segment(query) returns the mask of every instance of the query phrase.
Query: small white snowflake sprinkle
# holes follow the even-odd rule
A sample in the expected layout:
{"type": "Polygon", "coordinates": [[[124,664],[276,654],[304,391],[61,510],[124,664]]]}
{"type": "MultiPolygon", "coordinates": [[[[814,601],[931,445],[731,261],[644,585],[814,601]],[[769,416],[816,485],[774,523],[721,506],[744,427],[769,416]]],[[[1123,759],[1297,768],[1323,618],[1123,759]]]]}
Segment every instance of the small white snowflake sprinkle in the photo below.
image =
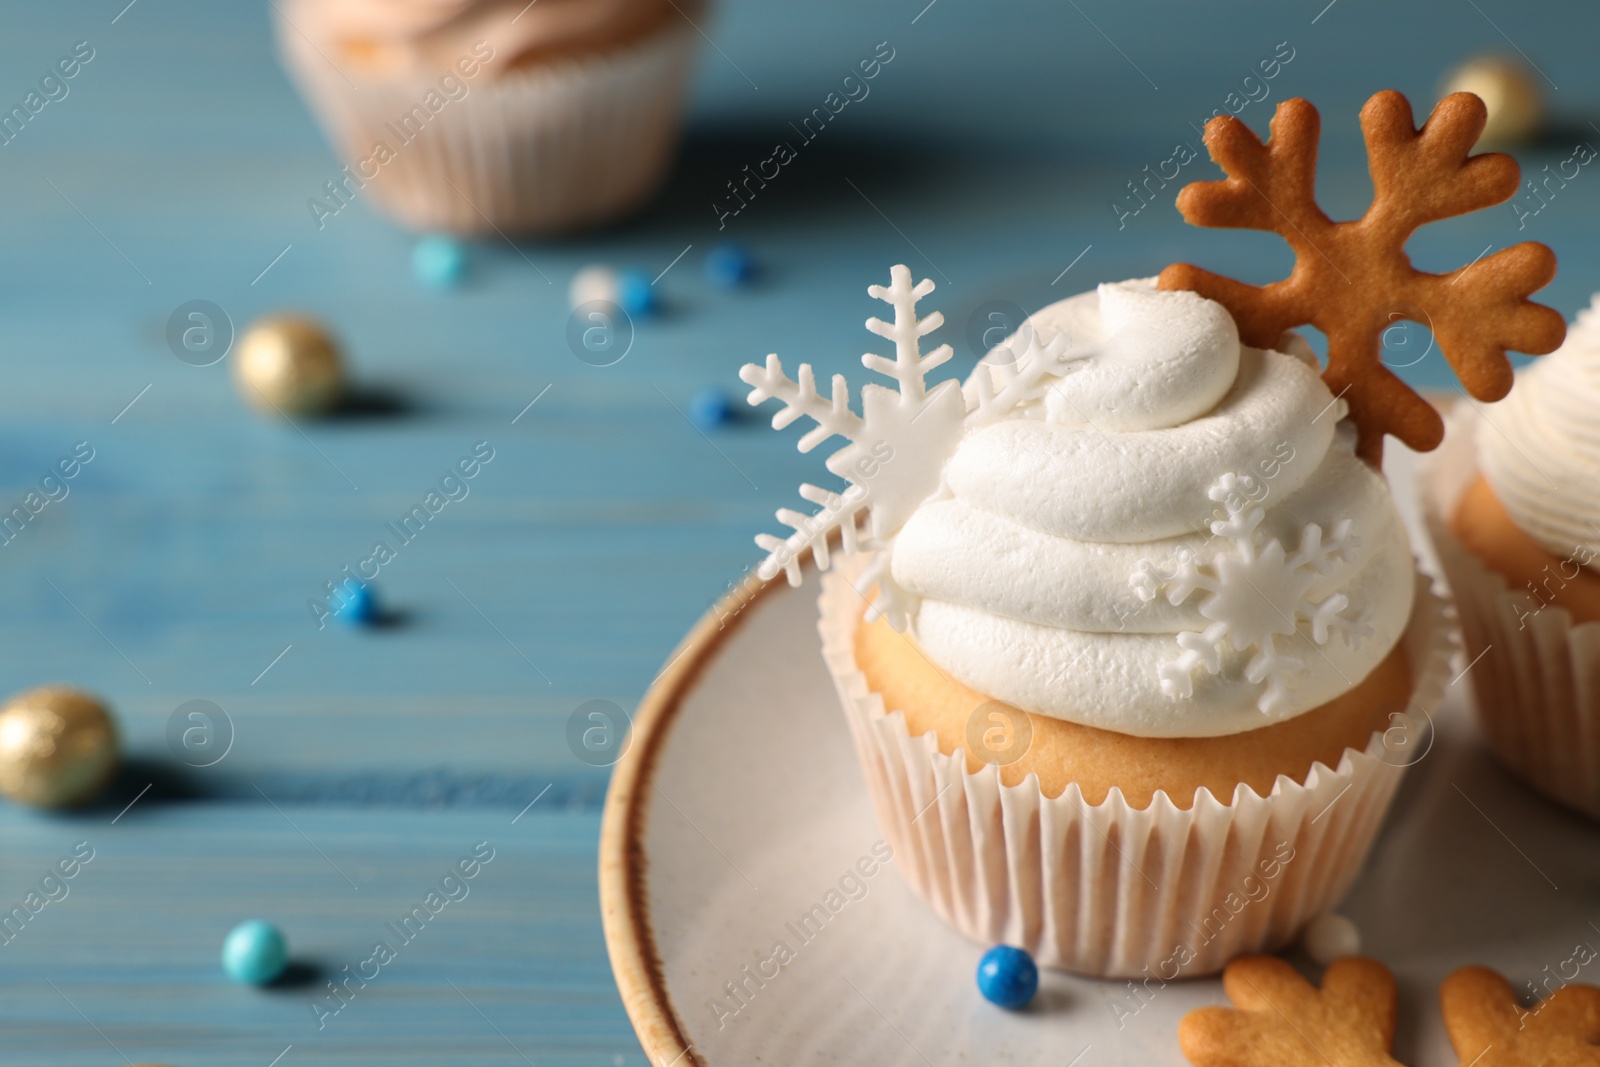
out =
{"type": "Polygon", "coordinates": [[[1181,552],[1170,573],[1162,574],[1146,559],[1128,581],[1138,597],[1148,602],[1164,590],[1169,603],[1179,606],[1198,590],[1209,594],[1198,609],[1212,623],[1203,630],[1178,633],[1176,640],[1183,652],[1160,668],[1162,691],[1175,699],[1193,696],[1193,669],[1203,667],[1210,675],[1221,672],[1220,654],[1228,644],[1240,652],[1256,650],[1244,673],[1250,684],[1266,684],[1257,705],[1267,715],[1285,712],[1292,696],[1290,681],[1303,662],[1280,649],[1278,640],[1299,635],[1301,624],[1309,624],[1311,641],[1325,645],[1336,631],[1354,647],[1372,632],[1363,615],[1353,618],[1344,616],[1350,601],[1343,593],[1316,602],[1306,596],[1316,577],[1330,575],[1351,564],[1360,540],[1350,535],[1350,520],[1339,521],[1326,541],[1321,526],[1310,523],[1303,529],[1299,549],[1291,556],[1275,537],[1263,544],[1258,528],[1265,515],[1263,507],[1248,504],[1247,481],[1230,472],[1216,480],[1207,495],[1224,506],[1227,518],[1212,521],[1212,533],[1233,543],[1201,566],[1193,552],[1181,552]]]}

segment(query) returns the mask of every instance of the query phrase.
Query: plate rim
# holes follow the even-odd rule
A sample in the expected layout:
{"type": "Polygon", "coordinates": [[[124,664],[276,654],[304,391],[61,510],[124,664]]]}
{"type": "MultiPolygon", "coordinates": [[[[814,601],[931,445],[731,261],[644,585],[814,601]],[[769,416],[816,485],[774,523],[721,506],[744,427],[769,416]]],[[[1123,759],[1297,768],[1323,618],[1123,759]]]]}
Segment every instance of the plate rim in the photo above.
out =
{"type": "MultiPolygon", "coordinates": [[[[748,609],[769,595],[774,588],[791,588],[780,573],[755,585],[741,581],[695,622],[644,694],[633,717],[628,748],[613,769],[602,814],[599,848],[599,895],[603,933],[611,968],[627,1015],[648,1059],[665,1067],[707,1067],[690,1040],[667,988],[663,966],[649,920],[646,867],[643,837],[650,806],[650,795],[660,756],[685,699],[726,640],[746,621],[748,609]]],[[[808,558],[801,565],[806,576],[816,567],[808,558]]]]}
{"type": "MultiPolygon", "coordinates": [[[[628,1018],[648,1058],[662,1067],[708,1067],[687,1036],[687,1029],[668,992],[663,965],[649,921],[643,836],[658,759],[685,700],[703,671],[747,617],[747,610],[779,589],[802,587],[818,566],[809,554],[798,560],[803,580],[790,587],[784,570],[754,585],[742,580],[694,623],[642,697],[631,722],[628,748],[612,770],[602,814],[599,845],[598,880],[603,933],[612,972],[628,1018]]],[[[1422,395],[1444,415],[1456,404],[1454,397],[1429,388],[1422,395]]],[[[830,537],[830,548],[839,550],[838,537],[830,537]]],[[[1414,466],[1407,475],[1416,478],[1414,466]]]]}

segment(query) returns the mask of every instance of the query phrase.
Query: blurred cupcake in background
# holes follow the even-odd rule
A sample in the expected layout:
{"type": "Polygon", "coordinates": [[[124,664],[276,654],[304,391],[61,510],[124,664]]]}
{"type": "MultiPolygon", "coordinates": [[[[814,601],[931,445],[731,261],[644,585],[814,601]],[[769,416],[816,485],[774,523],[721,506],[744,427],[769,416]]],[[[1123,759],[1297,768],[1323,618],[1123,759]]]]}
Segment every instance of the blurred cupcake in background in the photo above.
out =
{"type": "Polygon", "coordinates": [[[1508,398],[1494,405],[1465,405],[1453,413],[1444,446],[1434,457],[1425,480],[1424,508],[1438,553],[1458,604],[1480,725],[1494,754],[1531,787],[1558,802],[1600,819],[1600,420],[1600,297],[1578,317],[1561,348],[1520,371],[1508,398]]]}
{"type": "Polygon", "coordinates": [[[641,205],[661,183],[677,141],[685,96],[702,0],[281,0],[273,5],[284,63],[347,165],[308,205],[319,226],[353,200],[369,197],[403,224],[418,231],[539,234],[570,231],[607,222],[641,205]]]}

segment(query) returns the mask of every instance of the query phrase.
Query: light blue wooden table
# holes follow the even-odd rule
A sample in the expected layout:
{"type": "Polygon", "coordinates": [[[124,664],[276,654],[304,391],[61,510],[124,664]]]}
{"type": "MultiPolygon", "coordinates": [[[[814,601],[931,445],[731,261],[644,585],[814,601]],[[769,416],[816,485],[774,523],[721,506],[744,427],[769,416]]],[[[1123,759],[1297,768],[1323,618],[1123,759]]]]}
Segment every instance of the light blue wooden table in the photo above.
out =
{"type": "MultiPolygon", "coordinates": [[[[338,168],[273,59],[265,4],[192,0],[8,4],[0,40],[0,100],[8,109],[81,40],[95,57],[0,153],[0,511],[8,511],[59,458],[86,440],[95,459],[0,555],[0,691],[61,679],[101,692],[116,708],[133,764],[105,806],[67,818],[0,809],[0,903],[19,900],[57,858],[85,840],[95,859],[0,954],[0,1064],[314,1064],[642,1063],[606,966],[595,898],[595,841],[606,772],[577,761],[565,741],[568,715],[591,698],[632,707],[684,630],[755,558],[750,539],[818,468],[754,419],[706,437],[681,414],[693,392],[771,350],[829,371],[858,366],[870,285],[898,261],[935,280],[962,372],[974,357],[967,322],[992,299],[1032,308],[1105,279],[1152,274],[1177,257],[1264,282],[1289,265],[1276,237],[1187,230],[1166,198],[1130,214],[1126,185],[1170,156],[1263,58],[1293,54],[1244,118],[1261,129],[1277,98],[1309,95],[1325,113],[1324,205],[1354,214],[1368,195],[1354,117],[1369,91],[1393,85],[1426,107],[1443,69],[1469,51],[1521,49],[1543,70],[1565,134],[1522,155],[1530,171],[1566,158],[1600,109],[1592,10],[1579,3],[1431,0],[1397,10],[1373,0],[1220,3],[724,2],[710,21],[683,159],[660,202],[631,224],[577,241],[475,245],[473,282],[456,295],[423,292],[409,276],[409,239],[359,203],[317,228],[306,202],[338,168]],[[220,366],[185,366],[165,346],[167,316],[192,298],[217,302],[239,327],[272,309],[304,308],[336,326],[362,383],[404,400],[400,414],[289,427],[246,414],[220,366]],[[496,853],[471,886],[321,1030],[312,984],[260,993],[227,985],[215,961],[224,930],[249,914],[281,922],[311,972],[336,978],[481,840],[496,853]],[[479,440],[496,458],[378,580],[405,625],[370,633],[317,629],[306,603],[479,440]],[[628,358],[604,369],[577,360],[566,343],[567,281],[597,260],[658,272],[670,313],[641,326],[628,358]],[[769,187],[718,231],[724,184],[763,159],[883,41],[895,58],[769,187]],[[222,706],[237,731],[227,758],[204,770],[176,763],[164,735],[173,709],[195,698],[222,706]],[[750,244],[766,269],[754,289],[724,294],[702,280],[703,254],[728,235],[750,244]]],[[[1413,243],[1420,264],[1443,270],[1527,236],[1555,246],[1563,273],[1544,297],[1570,316],[1600,283],[1600,176],[1582,172],[1521,232],[1509,207],[1436,228],[1413,243]]],[[[1405,372],[1426,385],[1450,380],[1436,351],[1405,372]]],[[[1215,173],[1201,159],[1183,180],[1215,173]]]]}

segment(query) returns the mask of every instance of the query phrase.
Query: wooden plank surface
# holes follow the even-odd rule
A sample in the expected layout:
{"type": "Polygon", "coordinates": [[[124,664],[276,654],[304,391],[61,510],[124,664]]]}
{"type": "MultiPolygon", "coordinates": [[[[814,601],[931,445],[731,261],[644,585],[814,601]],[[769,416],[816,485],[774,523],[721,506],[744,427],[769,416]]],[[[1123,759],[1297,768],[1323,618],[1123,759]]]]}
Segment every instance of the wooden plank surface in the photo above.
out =
{"type": "Polygon", "coordinates": [[[112,825],[110,816],[51,821],[0,814],[0,898],[9,913],[63,857],[93,857],[47,889],[54,898],[24,923],[13,920],[0,947],[1,1063],[144,1063],[252,1065],[308,1063],[565,1064],[591,1066],[644,1063],[615,993],[593,909],[595,813],[531,813],[467,808],[438,812],[198,804],[141,803],[112,825]],[[290,932],[296,978],[268,991],[233,985],[221,976],[218,958],[222,938],[234,922],[247,915],[269,915],[290,932]],[[474,877],[440,883],[462,861],[483,858],[474,877]],[[418,907],[427,919],[400,925],[418,907]],[[329,980],[342,986],[339,1000],[326,990],[329,980]],[[382,941],[394,958],[374,951],[382,941]]]}
{"type": "MultiPolygon", "coordinates": [[[[1112,204],[1232,91],[1284,41],[1295,56],[1243,117],[1260,129],[1273,100],[1308,95],[1324,109],[1323,201],[1335,215],[1359,212],[1368,193],[1353,116],[1371,89],[1394,85],[1425,106],[1444,68],[1469,51],[1521,48],[1549,75],[1562,133],[1522,156],[1530,173],[1567,157],[1600,99],[1589,8],[1574,0],[1541,5],[1536,19],[1506,0],[1192,5],[724,0],[709,20],[684,155],[659,203],[624,227],[562,243],[477,243],[471,285],[455,295],[423,292],[409,276],[409,240],[359,202],[318,229],[305,203],[339,167],[273,59],[267,4],[191,0],[8,5],[0,47],[0,102],[19,101],[61,54],[88,40],[96,57],[0,154],[5,226],[0,251],[0,501],[8,511],[64,453],[87,441],[95,459],[0,555],[0,691],[60,678],[94,689],[114,703],[134,763],[106,807],[73,822],[0,812],[0,886],[11,900],[77,839],[91,840],[98,858],[1,956],[0,1062],[114,1063],[129,1059],[266,1064],[290,1043],[292,1062],[513,1063],[599,1064],[638,1054],[609,984],[593,897],[594,835],[606,774],[573,758],[566,720],[590,698],[632,707],[684,630],[756,559],[750,539],[820,466],[754,418],[706,437],[681,414],[691,394],[768,352],[858,373],[871,284],[897,261],[935,279],[962,373],[975,357],[969,324],[992,299],[1031,308],[1102,280],[1151,274],[1180,256],[1262,282],[1289,264],[1276,238],[1188,230],[1164,201],[1121,220],[1112,204]],[[218,302],[239,328],[269,310],[304,307],[336,327],[362,385],[399,400],[395,414],[286,427],[245,413],[220,366],[196,369],[173,358],[162,336],[170,312],[192,298],[218,302]],[[479,838],[507,843],[472,895],[325,1033],[312,1029],[303,991],[253,995],[225,985],[214,960],[231,918],[264,914],[325,963],[349,963],[384,919],[479,838]],[[306,604],[479,440],[496,459],[382,574],[377,588],[406,622],[372,634],[317,628],[306,604]],[[629,357],[607,369],[578,361],[566,343],[568,279],[597,259],[658,273],[669,314],[640,326],[629,357]],[[848,106],[750,206],[718,228],[725,184],[768,155],[882,41],[895,51],[866,98],[848,106]],[[191,698],[220,704],[237,730],[228,758],[202,771],[175,764],[164,736],[169,716],[191,698]],[[765,267],[762,282],[740,294],[714,291],[699,274],[706,249],[729,235],[749,243],[765,267]],[[153,791],[113,827],[115,810],[149,783],[153,791]],[[353,891],[309,843],[315,842],[361,887],[353,891]],[[508,820],[546,786],[550,792],[512,829],[508,820]]],[[[1520,231],[1509,207],[1435,228],[1413,244],[1420,265],[1445,269],[1528,236],[1552,243],[1564,268],[1545,298],[1570,316],[1600,278],[1600,180],[1583,172],[1520,231]]],[[[1449,378],[1435,351],[1402,373],[1437,387],[1449,378]]]]}

